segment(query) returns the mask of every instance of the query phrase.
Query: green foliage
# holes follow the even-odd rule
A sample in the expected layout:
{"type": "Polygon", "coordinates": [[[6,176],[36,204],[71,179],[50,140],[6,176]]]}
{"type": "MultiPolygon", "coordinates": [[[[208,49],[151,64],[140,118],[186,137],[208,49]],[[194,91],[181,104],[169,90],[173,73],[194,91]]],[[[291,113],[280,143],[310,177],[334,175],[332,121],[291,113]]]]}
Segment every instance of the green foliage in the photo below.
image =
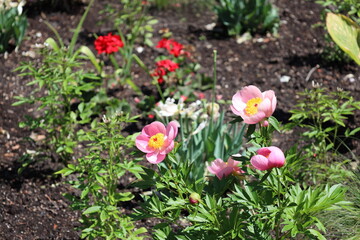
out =
{"type": "Polygon", "coordinates": [[[56,47],[52,49],[44,48],[41,53],[42,57],[42,65],[38,67],[29,62],[24,64],[16,70],[23,72],[19,75],[31,76],[34,80],[27,84],[38,87],[27,97],[19,96],[15,97],[18,101],[13,104],[14,106],[26,103],[35,105],[37,111],[43,113],[38,117],[28,117],[27,121],[20,124],[21,127],[30,127],[30,129],[42,128],[49,134],[47,143],[50,147],[51,151],[58,153],[60,157],[63,161],[67,161],[77,143],[77,134],[76,129],[79,124],[85,124],[90,122],[92,113],[91,105],[84,103],[83,98],[84,93],[91,91],[96,87],[96,81],[97,77],[91,74],[85,73],[80,68],[79,53],[69,56],[65,50],[58,47],[53,39],[48,39],[47,42],[56,47]],[[80,101],[78,106],[74,109],[73,101],[80,101]]]}
{"type": "MultiPolygon", "coordinates": [[[[316,2],[324,7],[324,10],[322,12],[322,18],[325,19],[325,16],[328,12],[332,12],[338,14],[342,14],[352,19],[355,23],[360,24],[360,4],[358,0],[317,0],[316,2]]],[[[322,53],[323,59],[329,62],[339,62],[346,63],[352,60],[342,51],[338,45],[334,44],[332,39],[327,32],[325,38],[326,44],[322,53]]],[[[320,25],[325,29],[326,29],[325,23],[320,25]]]]}
{"type": "Polygon", "coordinates": [[[129,217],[126,216],[119,207],[121,203],[129,201],[135,197],[131,192],[121,192],[117,190],[118,181],[124,178],[128,172],[138,176],[142,168],[133,160],[127,160],[126,155],[130,153],[126,149],[132,148],[134,143],[132,134],[126,137],[120,134],[127,123],[135,122],[135,118],[131,118],[127,115],[116,115],[110,118],[104,117],[103,123],[92,122],[92,130],[86,133],[82,138],[88,142],[90,142],[86,148],[87,155],[77,160],[77,165],[70,164],[65,168],[56,173],[66,175],[70,174],[77,175],[76,180],[68,181],[72,186],[81,191],[80,196],[66,195],[72,202],[73,209],[82,211],[82,231],[81,238],[92,239],[104,238],[109,239],[143,239],[143,237],[138,235],[146,232],[146,229],[142,228],[135,230],[134,224],[129,217]]]}
{"type": "Polygon", "coordinates": [[[23,39],[25,34],[26,30],[28,24],[26,16],[21,12],[20,7],[6,8],[5,9],[5,5],[1,6],[0,4],[0,54],[8,50],[9,43],[12,39],[17,47],[19,46],[23,39]]]}
{"type": "Polygon", "coordinates": [[[219,5],[214,8],[216,12],[218,17],[218,21],[224,25],[227,29],[230,36],[235,35],[240,35],[246,32],[248,32],[252,34],[257,33],[264,34],[267,32],[276,33],[279,26],[279,18],[277,9],[273,6],[271,2],[267,0],[220,0],[219,5]]]}
{"type": "Polygon", "coordinates": [[[99,65],[93,53],[88,49],[84,49],[84,54],[89,58],[96,68],[99,73],[104,79],[105,88],[107,88],[109,83],[119,83],[123,85],[128,84],[138,95],[142,95],[141,91],[132,80],[133,79],[132,72],[133,61],[135,57],[134,50],[135,44],[144,44],[150,46],[154,45],[151,40],[153,29],[152,25],[154,25],[158,21],[147,14],[147,9],[141,0],[120,0],[121,5],[121,9],[116,8],[110,4],[106,5],[104,10],[99,13],[105,15],[103,21],[110,19],[114,27],[118,32],[124,44],[124,46],[118,50],[122,56],[120,64],[114,54],[110,54],[109,58],[114,68],[113,74],[109,75],[106,75],[102,68],[102,65],[99,65]]]}
{"type": "Polygon", "coordinates": [[[110,5],[106,5],[105,9],[99,13],[106,15],[106,19],[110,19],[114,26],[114,28],[118,30],[123,39],[125,39],[127,44],[133,46],[134,43],[139,43],[151,46],[153,45],[151,39],[153,35],[152,33],[153,31],[152,25],[156,24],[157,20],[147,14],[147,10],[146,5],[142,4],[142,0],[119,0],[122,6],[120,10],[110,5]]]}
{"type": "Polygon", "coordinates": [[[345,206],[350,203],[343,202],[346,189],[343,185],[309,187],[303,184],[294,184],[293,174],[286,166],[280,170],[274,170],[263,173],[257,172],[243,166],[249,177],[238,178],[231,176],[221,180],[204,178],[196,180],[191,179],[191,172],[198,168],[198,164],[185,159],[177,160],[171,153],[166,160],[158,165],[158,172],[148,169],[141,175],[141,180],[134,185],[144,189],[154,186],[156,190],[143,196],[144,201],[141,205],[141,209],[136,210],[134,215],[135,219],[152,218],[162,219],[161,223],[156,225],[153,232],[154,239],[277,239],[298,238],[302,237],[324,239],[323,233],[326,229],[316,215],[325,210],[329,210],[337,206],[345,206]],[[193,204],[187,199],[195,192],[200,195],[200,203],[193,204]],[[180,214],[184,212],[188,213],[186,215],[180,214]]]}
{"type": "Polygon", "coordinates": [[[336,208],[333,210],[328,212],[324,212],[318,215],[318,217],[324,224],[329,231],[329,236],[344,239],[351,239],[355,240],[360,238],[360,175],[358,171],[352,173],[352,175],[348,178],[348,182],[347,186],[348,190],[346,194],[345,200],[353,203],[345,208],[336,208]]]}
{"type": "Polygon", "coordinates": [[[35,109],[42,114],[37,117],[27,117],[25,122],[20,123],[20,127],[28,127],[32,129],[42,128],[47,134],[47,144],[51,154],[56,153],[64,163],[69,160],[71,154],[73,154],[80,133],[76,132],[78,125],[89,123],[91,119],[93,104],[86,104],[84,100],[84,96],[98,85],[95,75],[84,72],[81,68],[81,63],[80,50],[74,51],[74,47],[77,40],[80,29],[92,4],[90,3],[78,25],[74,33],[68,48],[66,48],[60,36],[52,26],[47,25],[53,30],[57,37],[58,43],[52,38],[47,39],[45,44],[49,46],[41,50],[41,62],[39,66],[31,62],[23,63],[17,70],[24,76],[30,76],[33,80],[27,84],[37,86],[29,96],[16,96],[17,102],[13,103],[14,106],[26,103],[36,105],[35,109]]]}
{"type": "MultiPolygon", "coordinates": [[[[332,13],[328,13],[326,19],[326,25],[328,32],[336,44],[346,53],[360,66],[360,43],[359,41],[360,37],[360,26],[358,25],[350,19],[345,16],[341,15],[337,15],[332,13]]],[[[359,8],[359,15],[360,13],[360,6],[359,8]]]]}
{"type": "Polygon", "coordinates": [[[360,24],[360,2],[357,0],[318,0],[315,2],[326,8],[327,11],[330,11],[336,13],[345,14],[349,16],[354,21],[360,24]]]}
{"type": "Polygon", "coordinates": [[[347,147],[341,137],[349,138],[354,136],[360,129],[358,128],[351,130],[349,129],[345,131],[344,136],[339,136],[339,130],[341,127],[346,128],[346,121],[348,117],[354,115],[355,110],[360,110],[360,102],[354,100],[350,93],[342,90],[334,91],[326,93],[324,88],[314,88],[300,93],[298,94],[302,97],[294,109],[290,111],[292,115],[290,119],[292,121],[286,126],[291,129],[295,126],[299,126],[307,130],[301,135],[304,137],[304,141],[308,144],[308,150],[312,155],[316,153],[316,157],[325,161],[325,154],[331,151],[336,153],[340,146],[347,147]]]}
{"type": "Polygon", "coordinates": [[[208,162],[215,160],[217,158],[227,160],[230,156],[239,152],[242,146],[246,126],[238,123],[226,124],[224,120],[225,115],[223,111],[222,113],[217,115],[213,122],[209,118],[210,114],[206,117],[199,115],[198,120],[193,118],[195,114],[186,115],[180,118],[180,124],[183,128],[180,128],[181,136],[183,137],[181,146],[177,152],[178,160],[187,159],[191,164],[195,164],[197,167],[192,170],[192,178],[196,180],[205,176],[203,170],[208,162]]]}

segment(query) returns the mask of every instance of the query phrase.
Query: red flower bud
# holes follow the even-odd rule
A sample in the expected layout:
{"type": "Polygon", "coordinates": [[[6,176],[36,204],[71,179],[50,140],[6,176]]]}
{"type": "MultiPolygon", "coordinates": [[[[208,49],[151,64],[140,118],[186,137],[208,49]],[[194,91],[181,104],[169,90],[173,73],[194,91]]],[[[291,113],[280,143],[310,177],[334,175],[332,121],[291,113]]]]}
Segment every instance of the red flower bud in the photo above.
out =
{"type": "Polygon", "coordinates": [[[189,201],[190,204],[195,204],[199,203],[199,202],[201,199],[201,197],[198,193],[194,192],[190,194],[189,201]]]}

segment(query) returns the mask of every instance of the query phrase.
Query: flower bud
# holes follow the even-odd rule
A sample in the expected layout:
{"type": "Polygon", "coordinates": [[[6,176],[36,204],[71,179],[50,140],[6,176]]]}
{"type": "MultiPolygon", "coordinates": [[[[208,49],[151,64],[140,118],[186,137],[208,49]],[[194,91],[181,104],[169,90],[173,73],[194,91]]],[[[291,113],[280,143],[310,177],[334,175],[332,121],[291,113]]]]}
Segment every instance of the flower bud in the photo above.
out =
{"type": "Polygon", "coordinates": [[[207,103],[206,106],[206,110],[208,115],[214,115],[212,116],[216,119],[219,115],[219,112],[220,108],[219,104],[215,103],[207,103]]]}
{"type": "Polygon", "coordinates": [[[201,199],[200,195],[198,193],[194,192],[190,194],[189,201],[190,204],[195,204],[199,203],[199,202],[201,199]]]}
{"type": "Polygon", "coordinates": [[[262,127],[268,127],[269,126],[269,122],[266,120],[264,120],[261,124],[262,127]]]}

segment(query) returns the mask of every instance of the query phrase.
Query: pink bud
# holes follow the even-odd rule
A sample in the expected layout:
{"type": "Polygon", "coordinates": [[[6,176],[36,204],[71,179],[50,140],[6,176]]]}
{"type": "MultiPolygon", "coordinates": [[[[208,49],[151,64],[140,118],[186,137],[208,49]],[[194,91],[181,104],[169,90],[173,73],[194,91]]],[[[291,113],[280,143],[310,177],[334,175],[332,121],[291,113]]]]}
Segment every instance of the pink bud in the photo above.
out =
{"type": "Polygon", "coordinates": [[[141,100],[137,97],[134,98],[135,103],[139,103],[140,101],[141,100]]]}
{"type": "Polygon", "coordinates": [[[199,203],[199,202],[201,199],[201,197],[198,193],[194,192],[190,194],[189,201],[190,204],[195,204],[199,203]]]}
{"type": "Polygon", "coordinates": [[[268,127],[269,126],[269,122],[266,120],[262,122],[261,125],[263,127],[268,127]]]}

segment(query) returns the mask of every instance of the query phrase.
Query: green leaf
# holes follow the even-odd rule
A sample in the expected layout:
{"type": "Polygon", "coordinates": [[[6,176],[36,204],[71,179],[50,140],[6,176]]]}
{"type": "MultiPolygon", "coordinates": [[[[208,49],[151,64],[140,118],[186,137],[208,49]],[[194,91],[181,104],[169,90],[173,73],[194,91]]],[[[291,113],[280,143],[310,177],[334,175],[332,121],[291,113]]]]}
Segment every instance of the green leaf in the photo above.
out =
{"type": "Polygon", "coordinates": [[[326,25],[329,33],[332,38],[337,45],[345,52],[360,66],[360,52],[359,41],[358,41],[360,33],[360,27],[354,22],[349,18],[345,16],[340,14],[328,13],[326,19],[326,25]]]}
{"type": "Polygon", "coordinates": [[[69,175],[74,172],[74,170],[67,168],[63,168],[63,169],[56,172],[54,173],[57,174],[63,174],[61,175],[65,176],[69,175]]]}
{"type": "Polygon", "coordinates": [[[107,212],[103,210],[102,212],[101,210],[100,219],[102,222],[103,222],[109,218],[109,216],[107,212]]]}
{"type": "Polygon", "coordinates": [[[268,119],[269,124],[275,128],[275,131],[276,129],[279,133],[280,131],[280,124],[276,118],[272,116],[271,115],[268,119]]]}
{"type": "Polygon", "coordinates": [[[101,208],[101,206],[93,206],[91,207],[90,207],[83,212],[83,214],[89,214],[97,212],[99,212],[101,208]]]}
{"type": "Polygon", "coordinates": [[[117,201],[123,201],[121,202],[128,201],[129,201],[134,198],[134,195],[130,192],[126,192],[124,193],[116,193],[115,197],[117,201]]]}
{"type": "Polygon", "coordinates": [[[326,240],[326,239],[321,233],[314,229],[309,229],[306,231],[310,232],[310,234],[315,236],[320,240],[326,240]]]}

